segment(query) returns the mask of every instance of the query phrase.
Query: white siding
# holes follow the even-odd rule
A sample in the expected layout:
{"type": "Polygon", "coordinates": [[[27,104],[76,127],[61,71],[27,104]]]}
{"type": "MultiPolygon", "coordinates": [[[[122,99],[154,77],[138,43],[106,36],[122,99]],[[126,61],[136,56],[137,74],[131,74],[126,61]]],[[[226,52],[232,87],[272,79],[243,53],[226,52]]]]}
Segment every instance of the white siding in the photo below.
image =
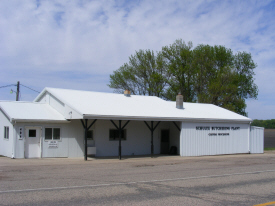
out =
{"type": "MultiPolygon", "coordinates": [[[[121,143],[122,149],[122,155],[143,155],[151,153],[151,134],[150,130],[146,127],[145,123],[141,121],[132,121],[125,127],[127,134],[127,139],[121,143]]],[[[118,149],[119,141],[109,141],[109,129],[115,129],[114,125],[110,121],[106,120],[97,120],[95,127],[95,138],[96,156],[118,156],[118,149]]],[[[159,155],[160,151],[160,145],[159,128],[154,131],[154,153],[159,155]]],[[[122,125],[124,125],[126,121],[122,121],[122,125]]],[[[114,122],[118,125],[118,120],[114,122]]]]}
{"type": "Polygon", "coordinates": [[[15,152],[16,158],[24,158],[25,127],[31,127],[33,126],[42,128],[41,136],[42,158],[53,157],[83,157],[83,130],[80,120],[69,123],[50,124],[44,123],[45,124],[37,123],[18,123],[15,128],[16,132],[16,143],[15,152]],[[49,148],[49,141],[45,139],[45,127],[54,128],[60,128],[61,134],[61,138],[58,142],[58,148],[49,148]],[[19,139],[19,127],[23,128],[23,132],[24,136],[22,140],[19,139]]]}
{"type": "Polygon", "coordinates": [[[191,156],[214,155],[224,154],[245,153],[249,153],[249,124],[244,124],[222,123],[188,123],[182,122],[182,128],[180,140],[180,150],[181,148],[180,155],[183,156],[191,156]],[[212,127],[230,127],[230,130],[212,130],[212,127]],[[197,130],[196,128],[197,126],[202,127],[210,127],[210,130],[197,130]],[[219,136],[218,133],[229,133],[229,136],[219,136]],[[231,127],[238,127],[241,129],[236,130],[232,130],[231,127]],[[218,136],[211,136],[210,133],[214,133],[218,136]]]}
{"type": "Polygon", "coordinates": [[[53,96],[51,94],[50,96],[49,105],[50,105],[64,116],[65,111],[65,107],[64,103],[63,103],[59,100],[53,96]]]}
{"type": "Polygon", "coordinates": [[[0,155],[6,156],[8,157],[12,157],[13,155],[13,134],[14,136],[13,126],[1,110],[0,111],[0,155]],[[9,139],[4,139],[4,128],[5,126],[9,127],[9,139]]]}
{"type": "MultiPolygon", "coordinates": [[[[122,141],[121,145],[122,145],[122,156],[131,155],[147,155],[151,154],[151,133],[143,121],[130,121],[126,128],[127,133],[127,137],[126,141],[122,141]]],[[[115,129],[114,125],[108,120],[98,120],[93,128],[94,130],[94,142],[96,149],[96,156],[118,156],[118,147],[119,141],[109,141],[109,129],[115,129]]],[[[179,133],[175,127],[172,122],[161,122],[158,126],[154,132],[154,154],[160,154],[160,149],[161,129],[170,129],[170,146],[175,146],[179,149],[179,133]]],[[[126,121],[122,121],[122,125],[124,125],[126,121]]],[[[118,120],[114,122],[118,125],[118,120]]],[[[155,126],[157,122],[154,122],[155,126]]],[[[150,125],[150,122],[147,123],[150,125]]]]}
{"type": "Polygon", "coordinates": [[[79,119],[82,119],[83,117],[83,116],[73,109],[67,105],[65,105],[64,113],[64,117],[67,119],[77,119],[80,121],[79,119]]]}
{"type": "Polygon", "coordinates": [[[42,95],[41,98],[40,97],[39,101],[36,102],[45,103],[49,104],[49,100],[50,96],[49,93],[45,92],[47,93],[44,93],[43,97],[42,95]]]}
{"type": "Polygon", "coordinates": [[[264,151],[264,128],[261,127],[257,127],[251,126],[250,133],[250,153],[263,153],[264,151]]]}
{"type": "Polygon", "coordinates": [[[46,103],[53,107],[53,108],[59,112],[64,116],[65,116],[65,104],[55,97],[47,92],[45,93],[41,96],[37,102],[46,103]]]}
{"type": "Polygon", "coordinates": [[[80,120],[76,121],[74,121],[68,124],[48,124],[43,126],[42,138],[43,140],[43,146],[42,157],[83,157],[83,129],[80,120]],[[58,148],[49,148],[49,140],[45,140],[45,129],[46,127],[53,128],[60,128],[61,134],[61,138],[58,142],[58,148]]]}

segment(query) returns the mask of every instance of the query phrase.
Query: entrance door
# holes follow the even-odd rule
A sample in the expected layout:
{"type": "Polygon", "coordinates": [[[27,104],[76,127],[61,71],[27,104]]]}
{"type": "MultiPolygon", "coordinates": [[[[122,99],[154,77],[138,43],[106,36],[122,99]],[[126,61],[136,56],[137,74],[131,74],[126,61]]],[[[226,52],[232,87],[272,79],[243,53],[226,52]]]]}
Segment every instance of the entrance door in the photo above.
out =
{"type": "Polygon", "coordinates": [[[169,130],[161,130],[161,154],[169,154],[169,130]]]}
{"type": "Polygon", "coordinates": [[[41,128],[39,127],[29,127],[24,131],[26,131],[26,135],[25,150],[25,157],[28,158],[40,158],[41,156],[40,138],[41,134],[41,128]]]}

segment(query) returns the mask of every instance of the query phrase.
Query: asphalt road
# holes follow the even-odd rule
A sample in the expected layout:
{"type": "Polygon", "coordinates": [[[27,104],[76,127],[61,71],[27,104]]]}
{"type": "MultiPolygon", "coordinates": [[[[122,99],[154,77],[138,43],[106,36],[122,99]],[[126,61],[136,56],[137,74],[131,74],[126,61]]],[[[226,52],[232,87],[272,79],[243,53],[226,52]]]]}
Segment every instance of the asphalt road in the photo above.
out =
{"type": "Polygon", "coordinates": [[[275,201],[275,152],[269,152],[264,154],[211,156],[205,157],[161,157],[153,158],[145,157],[124,159],[120,161],[116,159],[90,159],[86,162],[81,159],[18,159],[0,158],[0,205],[116,205],[233,205],[253,205],[275,201]]]}

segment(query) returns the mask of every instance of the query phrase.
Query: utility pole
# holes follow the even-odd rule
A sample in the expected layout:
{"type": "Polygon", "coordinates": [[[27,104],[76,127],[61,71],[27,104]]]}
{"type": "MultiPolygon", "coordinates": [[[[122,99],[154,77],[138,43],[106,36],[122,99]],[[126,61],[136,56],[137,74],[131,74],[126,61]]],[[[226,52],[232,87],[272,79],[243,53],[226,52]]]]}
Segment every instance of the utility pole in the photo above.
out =
{"type": "Polygon", "coordinates": [[[20,81],[18,81],[17,84],[17,88],[16,97],[16,101],[19,101],[20,85],[20,81]]]}

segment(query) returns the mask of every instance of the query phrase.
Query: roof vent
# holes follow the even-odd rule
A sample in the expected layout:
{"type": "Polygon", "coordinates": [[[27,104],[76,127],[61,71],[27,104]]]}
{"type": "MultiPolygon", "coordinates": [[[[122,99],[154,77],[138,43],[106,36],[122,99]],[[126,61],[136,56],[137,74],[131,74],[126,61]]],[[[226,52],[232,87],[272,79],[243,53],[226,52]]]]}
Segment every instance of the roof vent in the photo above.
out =
{"type": "Polygon", "coordinates": [[[176,97],[176,108],[181,109],[183,109],[183,96],[179,93],[176,97]]]}
{"type": "Polygon", "coordinates": [[[127,89],[124,91],[124,95],[128,97],[130,97],[131,92],[129,92],[131,91],[127,89]]]}

